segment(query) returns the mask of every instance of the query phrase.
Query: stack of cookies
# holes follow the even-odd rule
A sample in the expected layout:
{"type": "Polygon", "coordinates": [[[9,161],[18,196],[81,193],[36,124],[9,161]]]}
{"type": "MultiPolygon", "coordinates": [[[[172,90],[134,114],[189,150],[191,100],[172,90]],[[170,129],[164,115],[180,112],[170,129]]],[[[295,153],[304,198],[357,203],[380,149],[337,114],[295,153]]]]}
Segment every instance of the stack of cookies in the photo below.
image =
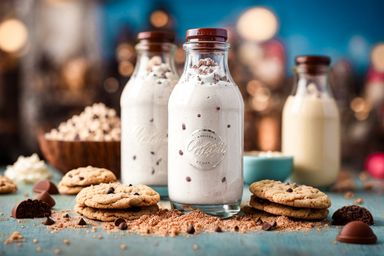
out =
{"type": "Polygon", "coordinates": [[[313,220],[322,220],[328,216],[328,209],[331,205],[331,201],[327,195],[316,188],[308,186],[291,183],[283,183],[279,181],[269,180],[261,180],[263,181],[256,182],[250,185],[250,190],[252,194],[250,202],[250,206],[256,209],[275,215],[280,215],[298,219],[313,220]]]}
{"type": "Polygon", "coordinates": [[[91,185],[96,185],[101,183],[105,183],[116,182],[117,180],[116,176],[112,172],[108,170],[103,168],[98,168],[90,166],[86,167],[83,167],[72,170],[65,174],[62,179],[58,185],[59,192],[62,194],[73,195],[78,194],[82,189],[91,185]]]}
{"type": "Polygon", "coordinates": [[[136,219],[146,214],[156,213],[159,209],[157,205],[160,199],[160,195],[156,191],[145,185],[125,185],[117,183],[110,183],[108,184],[101,184],[85,188],[77,195],[76,200],[75,211],[84,216],[90,219],[105,221],[114,221],[119,218],[130,220],[136,219]]]}

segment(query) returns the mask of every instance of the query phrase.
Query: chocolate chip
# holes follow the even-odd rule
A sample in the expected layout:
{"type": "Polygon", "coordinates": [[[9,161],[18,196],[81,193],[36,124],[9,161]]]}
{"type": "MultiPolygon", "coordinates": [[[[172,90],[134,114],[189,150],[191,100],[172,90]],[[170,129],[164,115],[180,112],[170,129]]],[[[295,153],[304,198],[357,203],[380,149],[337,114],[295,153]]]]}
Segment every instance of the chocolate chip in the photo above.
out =
{"type": "Polygon", "coordinates": [[[107,192],[107,194],[113,194],[115,190],[113,187],[110,187],[107,192]]]}
{"type": "Polygon", "coordinates": [[[48,217],[46,219],[42,224],[47,225],[51,225],[55,224],[55,222],[52,218],[48,217]]]}
{"type": "Polygon", "coordinates": [[[154,175],[155,171],[155,170],[156,169],[152,168],[151,174],[154,175]]]}
{"type": "Polygon", "coordinates": [[[153,151],[149,152],[153,155],[156,153],[153,151]]]}
{"type": "Polygon", "coordinates": [[[71,178],[74,176],[71,174],[69,174],[68,177],[71,178]]]}
{"type": "Polygon", "coordinates": [[[136,161],[136,156],[135,155],[132,157],[134,161],[135,159],[136,161]]]}
{"type": "Polygon", "coordinates": [[[186,179],[187,182],[191,182],[191,177],[187,176],[186,179]]]}
{"type": "Polygon", "coordinates": [[[256,220],[256,224],[259,225],[263,224],[263,222],[261,218],[260,217],[256,220]]]}
{"type": "Polygon", "coordinates": [[[229,124],[228,123],[227,128],[230,128],[232,126],[229,124]]]}
{"type": "Polygon", "coordinates": [[[119,226],[121,223],[126,222],[125,219],[121,218],[117,218],[114,222],[115,227],[116,226],[119,226]]]}
{"type": "Polygon", "coordinates": [[[151,119],[150,120],[151,123],[155,121],[154,120],[153,118],[151,119]]]}
{"type": "Polygon", "coordinates": [[[127,223],[125,222],[123,222],[119,224],[118,227],[120,230],[127,230],[128,228],[127,223]]]}
{"type": "Polygon", "coordinates": [[[163,159],[160,159],[156,161],[156,165],[159,165],[162,160],[163,159]]]}
{"type": "Polygon", "coordinates": [[[239,232],[239,227],[236,225],[234,228],[235,233],[236,232],[239,232]]]}
{"type": "Polygon", "coordinates": [[[191,224],[189,225],[188,226],[186,232],[189,234],[194,234],[195,233],[195,229],[193,225],[191,224]]]}
{"type": "Polygon", "coordinates": [[[136,192],[133,194],[139,196],[140,194],[136,192]]]}
{"type": "Polygon", "coordinates": [[[79,175],[79,180],[84,180],[84,177],[80,176],[79,175]]]}
{"type": "Polygon", "coordinates": [[[49,180],[43,180],[36,182],[33,187],[33,191],[37,193],[40,193],[45,191],[52,195],[55,194],[59,194],[58,188],[57,187],[54,183],[49,180]]]}
{"type": "Polygon", "coordinates": [[[83,225],[87,225],[86,221],[82,218],[81,217],[78,223],[78,225],[85,226],[83,225]]]}
{"type": "Polygon", "coordinates": [[[185,130],[186,129],[186,125],[184,124],[182,124],[182,130],[185,130]]]}
{"type": "Polygon", "coordinates": [[[197,114],[197,118],[198,116],[200,119],[201,115],[202,114],[197,114]]]}
{"type": "Polygon", "coordinates": [[[215,229],[215,232],[223,232],[222,228],[219,226],[218,225],[215,229]]]}
{"type": "Polygon", "coordinates": [[[130,187],[134,185],[130,184],[128,186],[130,187]]]}
{"type": "Polygon", "coordinates": [[[181,150],[179,150],[179,155],[183,156],[181,155],[183,155],[183,151],[181,150]]]}
{"type": "Polygon", "coordinates": [[[226,177],[223,177],[221,181],[222,183],[226,182],[226,177]]]}
{"type": "Polygon", "coordinates": [[[262,226],[262,230],[266,231],[270,231],[274,229],[276,229],[274,228],[278,225],[277,224],[275,221],[271,223],[267,222],[263,222],[262,226]]]}
{"type": "Polygon", "coordinates": [[[216,107],[216,109],[218,112],[221,108],[220,107],[216,107]]]}
{"type": "Polygon", "coordinates": [[[66,218],[68,218],[66,219],[70,218],[70,215],[67,213],[65,214],[61,217],[66,218]]]}
{"type": "Polygon", "coordinates": [[[293,190],[292,188],[288,188],[286,191],[290,193],[294,191],[293,190]]]}

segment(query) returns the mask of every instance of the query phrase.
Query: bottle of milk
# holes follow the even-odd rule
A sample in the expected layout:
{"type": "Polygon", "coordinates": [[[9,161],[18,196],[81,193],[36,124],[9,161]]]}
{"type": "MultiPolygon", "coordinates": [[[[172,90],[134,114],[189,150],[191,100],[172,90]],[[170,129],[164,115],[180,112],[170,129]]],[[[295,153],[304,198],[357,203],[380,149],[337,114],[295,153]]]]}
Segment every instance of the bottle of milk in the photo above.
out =
{"type": "Polygon", "coordinates": [[[335,182],[340,168],[340,121],[339,112],[328,83],[328,74],[330,58],[325,56],[300,56],[296,58],[296,66],[297,82],[292,94],[288,98],[285,104],[283,112],[282,135],[282,150],[285,154],[294,156],[294,170],[292,178],[295,182],[320,187],[326,187],[335,182]]]}
{"type": "Polygon", "coordinates": [[[229,45],[226,41],[228,32],[224,29],[210,29],[188,29],[184,46],[186,53],[186,61],[184,71],[171,95],[169,103],[169,132],[168,179],[169,197],[173,207],[182,211],[188,211],[196,208],[213,215],[225,217],[232,216],[239,211],[243,188],[242,160],[243,148],[244,105],[240,91],[230,75],[227,63],[227,57],[229,45]]]}
{"type": "Polygon", "coordinates": [[[121,123],[122,127],[121,148],[121,171],[123,184],[145,184],[154,187],[161,195],[166,196],[168,158],[167,154],[168,146],[168,103],[169,97],[173,89],[179,78],[177,74],[174,62],[174,54],[176,47],[173,43],[174,41],[174,35],[166,32],[157,31],[155,32],[143,32],[138,34],[139,42],[136,47],[138,58],[134,72],[123,91],[121,98],[121,123]]]}

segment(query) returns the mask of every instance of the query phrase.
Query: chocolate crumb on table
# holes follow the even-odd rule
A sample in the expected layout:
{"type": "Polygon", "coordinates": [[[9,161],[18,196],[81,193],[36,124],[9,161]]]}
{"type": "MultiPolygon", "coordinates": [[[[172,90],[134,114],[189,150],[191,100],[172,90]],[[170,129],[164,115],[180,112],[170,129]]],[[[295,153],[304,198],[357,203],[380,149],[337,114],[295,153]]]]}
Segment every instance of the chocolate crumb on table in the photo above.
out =
{"type": "Polygon", "coordinates": [[[5,245],[15,243],[19,244],[20,243],[25,241],[25,239],[20,232],[16,231],[14,231],[4,242],[5,245]]]}

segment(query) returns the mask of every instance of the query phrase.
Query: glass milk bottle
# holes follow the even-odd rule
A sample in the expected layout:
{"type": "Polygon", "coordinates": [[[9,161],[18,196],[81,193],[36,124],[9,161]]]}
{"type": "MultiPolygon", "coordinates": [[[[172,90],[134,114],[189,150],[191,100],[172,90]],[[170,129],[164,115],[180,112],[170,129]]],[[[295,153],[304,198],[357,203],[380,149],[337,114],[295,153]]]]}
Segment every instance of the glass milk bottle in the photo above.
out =
{"type": "Polygon", "coordinates": [[[169,97],[174,87],[178,80],[178,76],[175,68],[174,59],[174,54],[176,46],[174,44],[174,35],[167,32],[155,31],[157,32],[143,32],[138,34],[139,42],[136,47],[138,58],[134,72],[124,89],[121,98],[121,119],[122,127],[121,150],[121,166],[122,182],[125,184],[145,184],[154,187],[161,195],[166,196],[168,158],[167,154],[168,146],[168,103],[169,97]]]}
{"type": "Polygon", "coordinates": [[[227,57],[229,46],[227,42],[227,33],[225,29],[204,28],[187,30],[185,47],[186,55],[186,61],[183,74],[171,95],[169,103],[169,132],[168,179],[169,197],[173,207],[182,211],[187,211],[197,208],[209,214],[224,217],[232,216],[239,211],[243,188],[242,160],[243,148],[244,105],[241,95],[228,70],[227,57]]]}
{"type": "Polygon", "coordinates": [[[292,155],[294,158],[294,171],[292,176],[292,180],[298,183],[321,187],[326,187],[335,182],[340,168],[340,121],[339,112],[335,100],[332,95],[328,81],[328,75],[330,58],[325,56],[300,56],[296,58],[296,66],[297,82],[292,94],[288,98],[283,109],[282,150],[287,155],[292,155]]]}

